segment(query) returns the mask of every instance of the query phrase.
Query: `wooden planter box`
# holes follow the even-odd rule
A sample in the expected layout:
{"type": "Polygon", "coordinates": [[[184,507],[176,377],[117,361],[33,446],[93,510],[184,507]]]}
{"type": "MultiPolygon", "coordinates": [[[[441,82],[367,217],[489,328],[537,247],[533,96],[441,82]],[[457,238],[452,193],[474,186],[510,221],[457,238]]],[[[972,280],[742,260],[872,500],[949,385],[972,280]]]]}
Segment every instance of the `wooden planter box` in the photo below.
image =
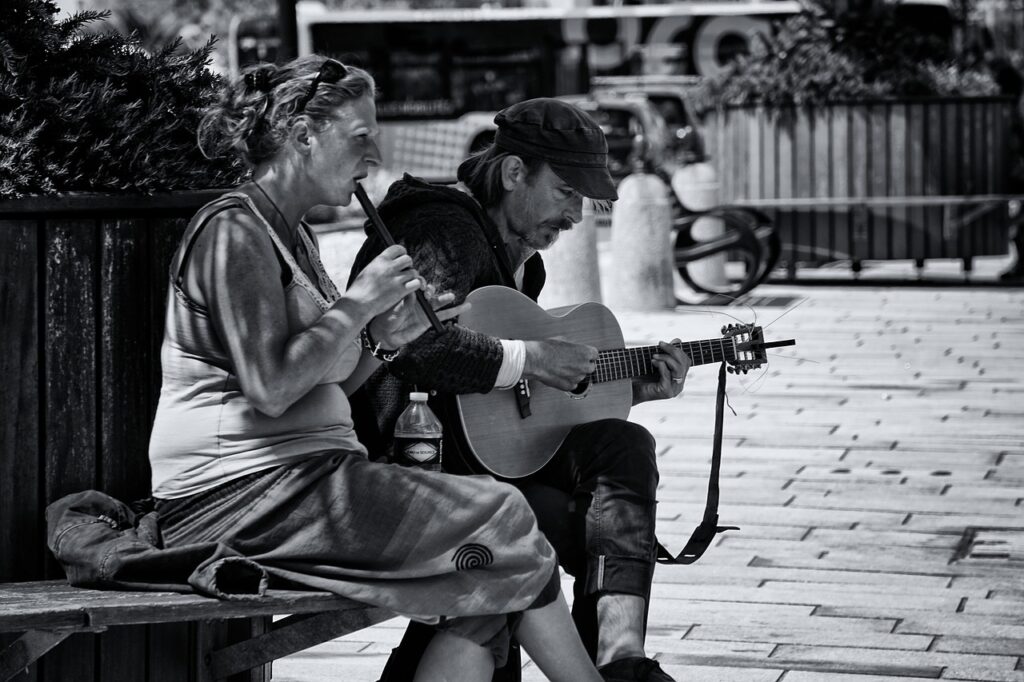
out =
{"type": "Polygon", "coordinates": [[[985,98],[886,100],[800,108],[729,107],[709,115],[706,139],[720,178],[723,203],[767,204],[784,244],[782,260],[790,264],[850,260],[856,267],[862,259],[898,259],[963,258],[968,267],[973,256],[1006,254],[1009,224],[1005,202],[977,200],[1006,193],[1011,160],[1010,131],[1014,109],[1010,98],[985,98]],[[812,199],[833,199],[833,205],[817,204],[812,199]],[[960,197],[964,200],[946,202],[937,197],[960,197]],[[797,200],[798,207],[785,205],[787,199],[797,200]],[[857,206],[856,198],[874,198],[857,206]]]}
{"type": "MultiPolygon", "coordinates": [[[[12,582],[64,577],[45,545],[44,509],[49,502],[74,491],[95,487],[127,502],[148,496],[150,488],[147,446],[160,386],[159,348],[162,340],[168,263],[190,218],[199,207],[222,192],[204,191],[152,197],[124,196],[69,196],[0,202],[0,522],[0,582],[12,582]]],[[[183,670],[198,637],[227,637],[228,624],[212,628],[193,623],[112,628],[102,635],[75,635],[18,680],[62,681],[125,680],[145,682],[190,680],[198,673],[183,670]]],[[[254,672],[242,679],[264,679],[264,671],[254,672]]],[[[246,621],[236,625],[248,633],[254,625],[246,621]]]]}

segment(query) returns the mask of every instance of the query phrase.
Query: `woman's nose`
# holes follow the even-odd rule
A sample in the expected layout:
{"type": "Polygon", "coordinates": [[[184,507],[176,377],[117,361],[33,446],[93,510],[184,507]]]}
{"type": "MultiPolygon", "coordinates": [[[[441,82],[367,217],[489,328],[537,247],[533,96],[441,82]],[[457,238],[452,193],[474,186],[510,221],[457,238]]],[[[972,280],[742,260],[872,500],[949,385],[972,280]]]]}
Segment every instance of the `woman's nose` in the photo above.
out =
{"type": "Polygon", "coordinates": [[[366,165],[378,166],[382,165],[382,156],[378,145],[376,139],[370,139],[364,157],[364,161],[368,164],[366,165]]]}

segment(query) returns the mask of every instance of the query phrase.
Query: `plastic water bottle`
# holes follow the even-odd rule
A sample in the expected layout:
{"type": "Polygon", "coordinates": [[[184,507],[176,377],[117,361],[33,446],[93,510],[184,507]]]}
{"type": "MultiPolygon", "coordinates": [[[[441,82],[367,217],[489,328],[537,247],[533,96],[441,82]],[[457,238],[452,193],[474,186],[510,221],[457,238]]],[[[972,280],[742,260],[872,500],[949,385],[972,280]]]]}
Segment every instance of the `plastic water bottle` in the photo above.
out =
{"type": "Polygon", "coordinates": [[[428,394],[424,392],[411,392],[410,402],[397,420],[394,433],[394,461],[404,466],[411,466],[433,471],[440,471],[442,460],[442,425],[426,403],[428,394]]]}

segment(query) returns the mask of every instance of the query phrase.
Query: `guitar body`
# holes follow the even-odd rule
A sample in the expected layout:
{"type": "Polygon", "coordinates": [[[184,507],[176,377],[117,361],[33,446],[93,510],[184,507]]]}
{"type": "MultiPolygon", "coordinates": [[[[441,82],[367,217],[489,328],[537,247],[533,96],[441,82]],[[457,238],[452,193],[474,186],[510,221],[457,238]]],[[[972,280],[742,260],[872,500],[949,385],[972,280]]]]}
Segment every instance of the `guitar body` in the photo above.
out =
{"type": "MultiPolygon", "coordinates": [[[[626,379],[590,384],[578,395],[555,389],[535,380],[529,382],[529,417],[521,417],[515,390],[493,390],[486,394],[457,395],[458,412],[471,453],[485,470],[499,477],[518,478],[534,473],[547,464],[574,425],[609,418],[627,418],[632,402],[631,380],[626,379]]],[[[489,286],[474,291],[466,298],[474,305],[460,317],[460,324],[476,331],[504,339],[541,340],[556,337],[593,346],[600,350],[622,348],[624,344],[621,330],[611,311],[599,303],[587,303],[546,312],[529,298],[507,287],[489,286]]]]}

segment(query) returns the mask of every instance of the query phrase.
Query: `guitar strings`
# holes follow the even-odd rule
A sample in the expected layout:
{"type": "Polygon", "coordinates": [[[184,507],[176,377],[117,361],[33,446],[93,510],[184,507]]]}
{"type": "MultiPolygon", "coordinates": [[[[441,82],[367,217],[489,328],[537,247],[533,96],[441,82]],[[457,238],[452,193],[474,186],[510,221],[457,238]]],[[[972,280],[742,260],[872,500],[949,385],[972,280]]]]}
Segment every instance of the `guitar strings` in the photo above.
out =
{"type": "MultiPolygon", "coordinates": [[[[747,322],[723,310],[714,310],[706,308],[693,308],[692,312],[701,312],[713,315],[722,315],[730,318],[742,325],[747,326],[747,322]]],[[[753,318],[753,323],[748,323],[756,327],[758,318],[756,309],[744,301],[742,301],[737,297],[726,294],[720,294],[720,296],[729,299],[733,302],[744,306],[750,311],[753,318]]],[[[692,309],[685,309],[689,311],[692,309]]]]}
{"type": "Polygon", "coordinates": [[[753,380],[748,383],[744,383],[744,378],[739,378],[739,383],[745,394],[755,394],[760,391],[761,386],[766,380],[769,369],[767,365],[765,365],[762,370],[753,380]]]}
{"type": "Polygon", "coordinates": [[[823,364],[819,361],[813,360],[805,357],[793,355],[788,355],[780,353],[765,353],[768,355],[775,357],[799,361],[800,362],[806,362],[816,364],[823,364]]]}
{"type": "MultiPolygon", "coordinates": [[[[638,347],[601,351],[597,363],[595,371],[587,376],[593,376],[599,381],[611,380],[636,375],[644,376],[655,374],[653,370],[653,354],[661,352],[658,346],[642,346],[638,347]],[[622,371],[626,372],[626,376],[619,376],[622,371]]],[[[728,342],[724,339],[708,339],[699,341],[674,343],[675,347],[685,348],[690,356],[699,360],[700,364],[707,364],[709,355],[711,362],[720,362],[728,359],[728,342]]]]}
{"type": "Polygon", "coordinates": [[[770,326],[783,317],[796,309],[802,305],[809,299],[803,297],[799,302],[787,309],[770,322],[762,327],[767,330],[770,326]]]}

